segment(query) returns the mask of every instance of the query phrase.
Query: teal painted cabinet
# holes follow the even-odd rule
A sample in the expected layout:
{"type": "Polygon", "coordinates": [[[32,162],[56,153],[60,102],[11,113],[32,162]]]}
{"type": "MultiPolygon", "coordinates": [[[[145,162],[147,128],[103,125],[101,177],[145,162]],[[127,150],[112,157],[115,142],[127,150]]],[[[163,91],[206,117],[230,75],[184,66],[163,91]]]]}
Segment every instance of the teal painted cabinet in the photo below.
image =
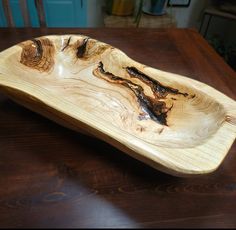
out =
{"type": "MultiPolygon", "coordinates": [[[[43,0],[44,8],[45,11],[46,23],[48,27],[87,27],[87,0],[43,0]]],[[[19,0],[10,0],[10,4],[12,11],[13,16],[16,27],[23,27],[24,25],[22,16],[20,10],[19,0]]],[[[37,12],[33,0],[27,0],[28,7],[30,11],[30,17],[31,23],[33,27],[39,27],[37,12]]],[[[6,21],[4,13],[2,4],[2,0],[0,0],[0,27],[6,27],[6,21]]]]}

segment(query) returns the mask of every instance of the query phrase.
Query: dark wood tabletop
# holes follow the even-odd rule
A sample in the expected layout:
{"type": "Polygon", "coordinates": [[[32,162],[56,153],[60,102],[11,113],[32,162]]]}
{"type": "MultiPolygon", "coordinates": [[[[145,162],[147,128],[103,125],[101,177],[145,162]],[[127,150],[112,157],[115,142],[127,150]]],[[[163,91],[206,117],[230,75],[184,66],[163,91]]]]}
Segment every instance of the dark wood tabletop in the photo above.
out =
{"type": "MultiPolygon", "coordinates": [[[[41,228],[51,227],[76,228],[122,227],[126,228],[175,227],[236,227],[236,143],[234,143],[224,161],[217,171],[213,173],[192,178],[179,178],[162,173],[136,160],[106,143],[67,129],[15,103],[0,93],[0,228],[14,227],[41,228]]],[[[191,29],[59,29],[47,29],[0,29],[0,51],[24,40],[48,34],[83,34],[110,44],[122,50],[133,59],[147,65],[163,70],[184,75],[201,81],[210,85],[236,100],[236,74],[196,31],[191,29]]]]}

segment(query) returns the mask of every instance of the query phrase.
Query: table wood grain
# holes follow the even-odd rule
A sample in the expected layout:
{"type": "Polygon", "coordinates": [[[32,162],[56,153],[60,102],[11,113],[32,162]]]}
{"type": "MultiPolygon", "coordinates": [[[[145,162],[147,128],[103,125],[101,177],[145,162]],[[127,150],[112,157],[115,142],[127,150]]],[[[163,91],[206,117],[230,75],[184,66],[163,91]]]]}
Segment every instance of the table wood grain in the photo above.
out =
{"type": "MultiPolygon", "coordinates": [[[[211,174],[190,178],[178,178],[160,172],[132,158],[111,146],[99,140],[69,130],[41,116],[18,105],[0,93],[0,224],[1,228],[17,227],[48,228],[56,227],[74,228],[122,227],[126,228],[195,227],[201,228],[212,227],[236,227],[236,143],[234,143],[223,163],[217,171],[211,174]]],[[[225,63],[196,31],[191,29],[100,29],[46,29],[0,29],[0,51],[24,40],[48,34],[83,34],[110,44],[122,50],[133,59],[147,65],[163,70],[187,76],[201,81],[210,85],[236,100],[236,76],[234,71],[225,63]]]]}

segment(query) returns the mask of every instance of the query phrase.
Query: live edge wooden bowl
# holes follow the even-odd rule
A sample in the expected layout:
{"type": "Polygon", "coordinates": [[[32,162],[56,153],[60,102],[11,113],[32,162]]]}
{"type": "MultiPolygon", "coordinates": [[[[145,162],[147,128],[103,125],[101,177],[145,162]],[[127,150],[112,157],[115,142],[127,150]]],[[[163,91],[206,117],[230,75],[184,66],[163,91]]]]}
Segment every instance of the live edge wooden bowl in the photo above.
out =
{"type": "Polygon", "coordinates": [[[45,36],[22,42],[0,53],[0,90],[18,103],[55,121],[62,125],[83,133],[89,134],[107,142],[126,153],[144,162],[157,169],[174,175],[183,176],[209,173],[217,169],[227,154],[236,137],[236,102],[222,93],[207,85],[183,76],[162,71],[146,66],[131,59],[121,51],[109,45],[81,35],[65,35],[61,36],[45,36]]]}

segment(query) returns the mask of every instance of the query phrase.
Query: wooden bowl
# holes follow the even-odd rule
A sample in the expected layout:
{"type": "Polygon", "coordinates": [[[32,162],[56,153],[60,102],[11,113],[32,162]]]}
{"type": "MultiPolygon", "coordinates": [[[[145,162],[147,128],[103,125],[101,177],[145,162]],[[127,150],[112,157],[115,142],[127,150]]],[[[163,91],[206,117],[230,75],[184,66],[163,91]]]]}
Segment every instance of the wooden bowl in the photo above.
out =
{"type": "Polygon", "coordinates": [[[0,53],[0,90],[18,103],[55,121],[64,126],[96,137],[109,143],[117,148],[155,168],[174,175],[183,176],[208,173],[214,171],[221,164],[236,136],[236,102],[210,86],[183,76],[154,69],[134,61],[121,51],[109,45],[81,35],[64,35],[62,36],[46,36],[22,42],[0,53]]]}

